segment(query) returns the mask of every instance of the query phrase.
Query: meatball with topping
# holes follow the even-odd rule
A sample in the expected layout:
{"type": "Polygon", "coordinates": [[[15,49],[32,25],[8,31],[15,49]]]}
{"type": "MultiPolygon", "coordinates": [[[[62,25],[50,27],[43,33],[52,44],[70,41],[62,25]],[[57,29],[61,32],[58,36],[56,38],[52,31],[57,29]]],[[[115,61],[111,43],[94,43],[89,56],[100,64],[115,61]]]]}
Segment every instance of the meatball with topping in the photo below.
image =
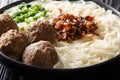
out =
{"type": "Polygon", "coordinates": [[[42,67],[50,68],[54,66],[58,61],[58,58],[57,53],[55,49],[51,43],[47,41],[38,41],[40,42],[33,43],[26,48],[23,54],[23,62],[26,64],[30,65],[34,65],[42,67]]]}
{"type": "Polygon", "coordinates": [[[23,52],[26,47],[27,45],[28,47],[28,43],[29,44],[27,39],[21,32],[17,30],[12,30],[12,29],[8,31],[7,32],[2,34],[0,40],[0,51],[7,55],[8,56],[14,59],[19,60],[21,59],[22,55],[23,52]]]}
{"type": "Polygon", "coordinates": [[[15,22],[9,15],[5,14],[0,14],[0,36],[4,33],[11,29],[15,29],[18,30],[17,24],[15,22]]]}
{"type": "Polygon", "coordinates": [[[31,31],[27,33],[29,33],[30,40],[32,44],[33,43],[41,40],[45,40],[50,42],[53,43],[55,42],[57,37],[57,33],[55,29],[53,28],[53,24],[52,26],[48,21],[39,21],[37,22],[31,26],[30,30],[27,31],[31,31]]]}

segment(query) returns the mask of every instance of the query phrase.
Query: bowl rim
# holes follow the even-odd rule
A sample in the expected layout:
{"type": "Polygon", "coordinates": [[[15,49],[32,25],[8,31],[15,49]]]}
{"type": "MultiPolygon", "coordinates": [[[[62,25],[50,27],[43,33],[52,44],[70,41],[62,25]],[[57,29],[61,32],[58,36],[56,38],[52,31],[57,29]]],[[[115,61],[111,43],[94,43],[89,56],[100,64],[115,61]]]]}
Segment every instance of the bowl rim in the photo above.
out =
{"type": "MultiPolygon", "coordinates": [[[[108,60],[98,63],[93,65],[87,66],[76,68],[49,68],[39,67],[34,65],[30,65],[24,64],[24,63],[13,59],[7,56],[1,52],[0,53],[0,58],[2,58],[2,59],[10,62],[11,63],[25,67],[28,67],[33,69],[37,69],[41,70],[41,69],[46,71],[50,70],[48,71],[65,71],[63,72],[74,70],[80,70],[91,69],[91,68],[100,66],[108,63],[112,62],[117,59],[120,59],[120,54],[119,54],[116,56],[108,60]]],[[[102,7],[106,8],[104,9],[109,9],[110,10],[116,15],[119,17],[120,17],[120,12],[115,9],[112,7],[103,3],[99,2],[95,0],[92,1],[94,2],[101,6],[102,7]]],[[[0,14],[4,12],[6,10],[21,3],[24,1],[16,1],[17,2],[14,2],[5,6],[0,9],[0,14]]],[[[27,0],[25,1],[24,2],[28,3],[33,1],[34,0],[29,1],[31,0],[27,0]]],[[[0,60],[1,63],[7,67],[8,66],[4,64],[2,60],[0,60]]]]}

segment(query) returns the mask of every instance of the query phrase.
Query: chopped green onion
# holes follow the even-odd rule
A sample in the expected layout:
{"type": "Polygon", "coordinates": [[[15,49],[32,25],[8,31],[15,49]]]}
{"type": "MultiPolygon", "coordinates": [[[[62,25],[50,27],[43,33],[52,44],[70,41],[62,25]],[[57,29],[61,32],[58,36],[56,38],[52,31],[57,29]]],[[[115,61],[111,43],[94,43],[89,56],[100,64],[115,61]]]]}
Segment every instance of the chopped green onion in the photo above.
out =
{"type": "Polygon", "coordinates": [[[20,27],[20,28],[18,29],[22,31],[26,29],[24,27],[20,27]]]}
{"type": "Polygon", "coordinates": [[[26,7],[29,8],[32,6],[29,4],[27,4],[26,7]]]}
{"type": "Polygon", "coordinates": [[[30,22],[31,21],[35,21],[40,18],[43,17],[48,17],[47,13],[52,11],[48,10],[47,10],[40,5],[34,4],[33,5],[25,3],[21,3],[23,4],[18,5],[19,11],[13,14],[12,17],[17,23],[24,22],[25,21],[28,25],[30,22]],[[32,17],[32,20],[28,18],[31,17],[32,17]]]}
{"type": "Polygon", "coordinates": [[[39,12],[39,14],[37,15],[41,16],[45,16],[45,12],[43,11],[44,12],[39,12]]]}
{"type": "Polygon", "coordinates": [[[31,6],[33,10],[39,11],[40,9],[41,8],[37,5],[33,5],[31,6]]]}
{"type": "Polygon", "coordinates": [[[31,12],[28,12],[29,17],[30,16],[33,16],[38,12],[34,11],[29,11],[31,12]]]}
{"type": "Polygon", "coordinates": [[[30,16],[26,13],[24,14],[23,15],[24,18],[28,18],[30,16]]]}
{"type": "Polygon", "coordinates": [[[23,13],[26,13],[30,10],[26,7],[25,7],[21,10],[23,13]]]}
{"type": "Polygon", "coordinates": [[[31,21],[27,18],[25,18],[25,21],[28,25],[30,22],[31,21]]]}
{"type": "Polygon", "coordinates": [[[21,16],[17,17],[14,18],[15,22],[19,23],[24,21],[24,18],[21,16]]]}

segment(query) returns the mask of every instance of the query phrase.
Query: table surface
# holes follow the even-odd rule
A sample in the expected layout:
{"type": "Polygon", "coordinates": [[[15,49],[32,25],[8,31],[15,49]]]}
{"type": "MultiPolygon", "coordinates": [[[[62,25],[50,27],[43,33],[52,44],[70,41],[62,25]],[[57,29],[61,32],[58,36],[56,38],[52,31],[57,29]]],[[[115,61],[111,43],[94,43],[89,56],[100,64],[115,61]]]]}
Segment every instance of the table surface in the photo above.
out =
{"type": "MultiPolygon", "coordinates": [[[[9,80],[7,79],[11,80],[33,80],[31,79],[27,79],[27,78],[20,75],[15,74],[9,70],[4,67],[4,66],[0,64],[0,80],[9,80]],[[19,78],[20,79],[18,79],[18,78],[19,78]]],[[[120,11],[120,7],[119,3],[120,5],[120,0],[98,0],[96,1],[100,1],[111,6],[120,11]],[[117,6],[117,4],[118,4],[118,5],[117,6]]],[[[0,8],[1,8],[6,5],[16,1],[20,1],[18,0],[0,0],[0,8]]]]}

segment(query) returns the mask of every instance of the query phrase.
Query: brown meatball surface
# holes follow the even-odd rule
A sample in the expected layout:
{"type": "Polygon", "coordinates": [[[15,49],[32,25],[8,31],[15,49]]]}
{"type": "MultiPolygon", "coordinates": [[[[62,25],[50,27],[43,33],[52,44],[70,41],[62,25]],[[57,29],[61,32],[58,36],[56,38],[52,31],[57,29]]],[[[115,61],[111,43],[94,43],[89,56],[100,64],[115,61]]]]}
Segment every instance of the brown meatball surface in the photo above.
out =
{"type": "Polygon", "coordinates": [[[6,14],[0,14],[0,36],[4,33],[11,29],[15,29],[18,30],[18,27],[14,20],[8,15],[6,14]]]}
{"type": "Polygon", "coordinates": [[[26,47],[27,45],[28,47],[28,43],[29,44],[27,39],[20,31],[14,30],[10,29],[12,30],[7,31],[7,32],[2,34],[0,40],[0,51],[1,51],[8,56],[14,59],[19,60],[22,56],[23,52],[26,47]]]}
{"type": "Polygon", "coordinates": [[[48,21],[39,21],[37,22],[31,26],[30,31],[29,35],[30,33],[30,39],[31,43],[36,42],[41,40],[45,40],[50,42],[53,43],[56,41],[57,33],[55,29],[53,28],[53,24],[52,26],[48,21]]]}
{"type": "Polygon", "coordinates": [[[57,53],[55,49],[51,43],[47,41],[38,41],[40,42],[33,43],[26,48],[23,54],[23,62],[26,64],[32,65],[36,65],[42,67],[51,68],[58,62],[58,58],[57,53]]]}

